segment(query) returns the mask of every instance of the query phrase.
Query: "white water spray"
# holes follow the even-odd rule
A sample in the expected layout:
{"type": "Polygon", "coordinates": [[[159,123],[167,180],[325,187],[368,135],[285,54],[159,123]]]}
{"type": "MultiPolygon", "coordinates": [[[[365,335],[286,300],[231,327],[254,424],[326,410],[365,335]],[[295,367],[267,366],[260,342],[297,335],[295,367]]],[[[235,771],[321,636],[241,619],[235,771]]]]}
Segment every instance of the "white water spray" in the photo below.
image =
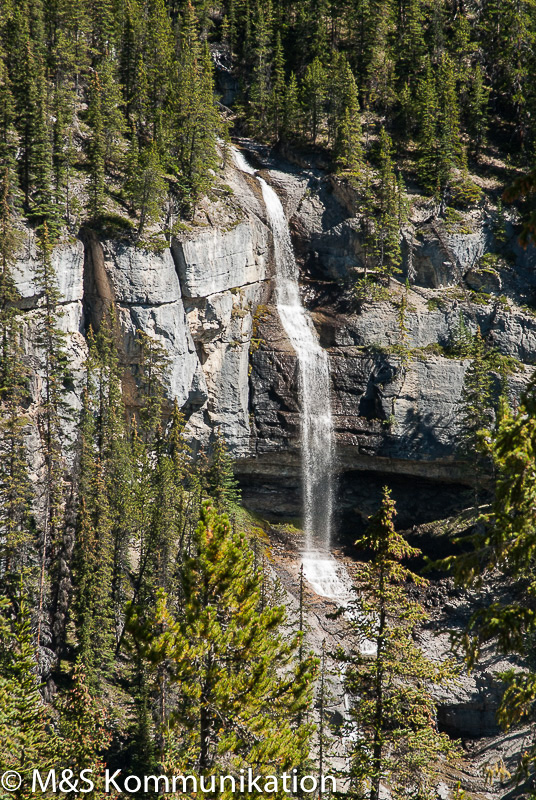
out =
{"type": "MultiPolygon", "coordinates": [[[[333,514],[335,441],[331,410],[329,363],[326,352],[320,346],[314,326],[300,300],[298,279],[299,273],[294,254],[287,219],[277,193],[260,177],[246,160],[241,152],[233,148],[235,162],[240,170],[256,177],[260,184],[273,236],[276,271],[276,304],[283,327],[296,353],[300,377],[302,482],[306,549],[302,554],[303,574],[317,595],[325,597],[348,610],[344,613],[350,620],[360,613],[353,602],[356,598],[351,579],[343,565],[336,560],[330,552],[333,514]]],[[[365,639],[361,644],[361,652],[372,655],[376,652],[375,643],[365,639]]],[[[344,695],[345,705],[349,699],[344,695]]]]}
{"type": "Polygon", "coordinates": [[[331,410],[329,364],[327,355],[320,345],[313,325],[300,300],[298,282],[298,270],[294,256],[288,224],[282,205],[275,191],[262,178],[258,178],[262,191],[273,234],[276,269],[276,304],[282,324],[296,353],[299,367],[301,412],[301,450],[304,520],[307,550],[320,547],[329,553],[331,543],[333,510],[334,434],[331,410]]]}
{"type": "MultiPolygon", "coordinates": [[[[294,255],[288,224],[282,205],[277,194],[260,176],[256,176],[260,184],[273,237],[276,269],[276,304],[283,327],[296,353],[299,367],[300,389],[301,464],[303,493],[304,525],[306,537],[305,551],[302,555],[304,575],[316,593],[346,607],[353,599],[351,579],[342,565],[330,553],[331,545],[334,493],[334,433],[331,409],[329,364],[327,354],[321,347],[313,324],[302,304],[299,294],[298,270],[294,255]]],[[[233,149],[235,162],[242,171],[252,175],[257,175],[239,150],[233,149]]]]}
{"type": "MultiPolygon", "coordinates": [[[[318,342],[316,331],[309,316],[303,306],[299,295],[298,270],[294,255],[287,219],[278,195],[261,177],[256,176],[260,184],[273,237],[276,269],[276,304],[283,327],[296,353],[299,370],[301,412],[300,416],[301,436],[301,453],[304,523],[307,552],[320,548],[329,553],[331,544],[334,488],[334,434],[331,410],[329,364],[327,355],[318,342]]],[[[250,174],[256,174],[239,151],[235,151],[236,162],[240,169],[250,174]]]]}

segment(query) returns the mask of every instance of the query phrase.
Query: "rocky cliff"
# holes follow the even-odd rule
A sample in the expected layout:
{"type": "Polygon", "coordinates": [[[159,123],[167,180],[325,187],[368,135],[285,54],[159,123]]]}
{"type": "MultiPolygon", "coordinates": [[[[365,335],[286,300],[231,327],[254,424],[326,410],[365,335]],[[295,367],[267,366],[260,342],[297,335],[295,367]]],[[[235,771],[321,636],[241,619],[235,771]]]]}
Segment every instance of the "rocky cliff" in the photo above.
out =
{"type": "MultiPolygon", "coordinates": [[[[291,225],[303,279],[303,294],[331,364],[332,396],[344,503],[359,506],[352,474],[365,483],[371,475],[463,486],[470,478],[455,456],[456,418],[467,361],[449,357],[449,348],[461,315],[470,329],[479,326],[487,340],[510,361],[509,390],[513,397],[521,392],[536,361],[536,315],[528,307],[536,286],[536,253],[519,248],[512,223],[508,223],[509,260],[502,259],[493,231],[494,209],[488,202],[450,227],[436,215],[430,201],[414,195],[410,220],[403,230],[404,269],[384,300],[356,305],[348,297],[347,280],[362,264],[358,204],[351,187],[316,168],[284,162],[257,148],[249,155],[282,197],[291,225]]],[[[270,235],[257,182],[235,168],[228,158],[221,183],[192,220],[162,251],[143,249],[120,237],[102,236],[88,229],[55,249],[53,261],[57,276],[73,375],[69,402],[76,409],[88,326],[98,326],[104,307],[113,302],[117,308],[121,333],[120,349],[127,376],[135,373],[138,328],[159,339],[172,358],[167,390],[187,414],[189,434],[198,447],[206,445],[214,428],[220,428],[233,452],[248,502],[260,511],[299,514],[299,415],[297,363],[271,300],[273,270],[270,235]]],[[[35,245],[30,232],[18,265],[17,282],[30,321],[41,299],[33,281],[35,245]]],[[[135,382],[129,376],[125,381],[127,403],[136,404],[135,382]]]]}

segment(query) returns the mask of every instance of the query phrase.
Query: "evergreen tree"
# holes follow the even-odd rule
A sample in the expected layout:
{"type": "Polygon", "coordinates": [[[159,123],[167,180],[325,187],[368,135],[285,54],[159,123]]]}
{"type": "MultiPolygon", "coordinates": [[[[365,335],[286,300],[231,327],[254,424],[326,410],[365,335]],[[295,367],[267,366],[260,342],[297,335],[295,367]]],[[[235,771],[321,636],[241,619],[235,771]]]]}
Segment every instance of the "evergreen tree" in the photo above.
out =
{"type": "Polygon", "coordinates": [[[303,79],[302,90],[302,103],[305,115],[307,129],[312,143],[315,144],[322,126],[326,96],[326,73],[323,64],[317,56],[307,68],[303,79]]]}
{"type": "Polygon", "coordinates": [[[299,91],[296,76],[293,72],[290,77],[286,88],[284,102],[284,115],[282,133],[282,138],[288,141],[295,141],[299,139],[300,130],[301,112],[299,100],[299,91]]]}
{"type": "MultiPolygon", "coordinates": [[[[91,693],[85,669],[81,662],[77,661],[73,669],[71,689],[60,700],[57,705],[60,714],[59,729],[61,761],[63,768],[71,769],[76,776],[84,770],[93,770],[88,776],[94,780],[103,773],[105,764],[103,758],[103,753],[109,746],[112,737],[107,727],[107,717],[104,707],[91,693]]],[[[84,793],[90,800],[98,800],[103,796],[97,785],[94,791],[84,793]]]]}
{"type": "Polygon", "coordinates": [[[420,182],[427,191],[437,192],[440,178],[438,168],[439,146],[437,131],[437,121],[439,113],[439,108],[431,62],[427,60],[424,73],[421,77],[417,88],[418,126],[418,142],[417,169],[420,182]]]}
{"type": "Polygon", "coordinates": [[[142,646],[146,658],[156,665],[168,658],[172,668],[170,678],[177,694],[177,707],[168,722],[164,763],[167,770],[186,770],[207,776],[215,774],[224,762],[234,770],[254,763],[259,774],[275,769],[288,770],[300,764],[306,755],[311,731],[307,724],[297,729],[289,722],[299,709],[307,709],[310,704],[315,662],[310,656],[297,665],[295,660],[298,638],[285,643],[279,631],[285,616],[283,607],[267,608],[259,614],[261,586],[252,553],[242,535],[232,533],[227,517],[218,515],[209,504],[205,504],[193,543],[193,555],[185,561],[181,576],[181,586],[184,599],[180,618],[173,617],[165,595],[161,595],[153,619],[142,625],[136,613],[131,614],[130,630],[142,646]]]}
{"type": "Polygon", "coordinates": [[[106,149],[104,127],[104,120],[102,96],[102,89],[99,74],[95,72],[92,82],[88,107],[88,120],[90,127],[90,137],[88,145],[88,156],[90,177],[87,209],[92,218],[96,219],[105,212],[105,159],[106,149]]]}
{"type": "Polygon", "coordinates": [[[337,123],[336,131],[335,150],[336,162],[340,169],[358,172],[362,163],[362,154],[361,139],[362,133],[360,119],[360,112],[357,86],[349,65],[346,62],[342,86],[343,106],[341,116],[337,123]]]}
{"type": "Polygon", "coordinates": [[[129,156],[129,177],[128,192],[131,206],[139,211],[138,238],[142,236],[146,226],[151,224],[160,219],[167,190],[167,185],[162,175],[162,167],[158,151],[154,142],[147,146],[140,155],[137,148],[137,137],[135,133],[129,156]]]}
{"type": "Polygon", "coordinates": [[[480,330],[478,330],[472,342],[470,354],[471,362],[464,375],[464,382],[458,408],[458,416],[459,430],[458,436],[460,453],[464,458],[468,459],[471,466],[474,483],[475,501],[475,508],[478,508],[479,494],[483,475],[491,465],[487,446],[482,434],[486,430],[490,428],[493,421],[494,404],[493,399],[493,378],[490,372],[491,365],[480,330]]]}
{"type": "Polygon", "coordinates": [[[84,666],[90,685],[100,685],[110,675],[115,644],[115,624],[112,601],[113,560],[112,521],[106,482],[105,466],[99,458],[96,438],[96,429],[91,400],[96,388],[92,384],[91,368],[88,364],[87,384],[85,389],[80,430],[80,461],[78,485],[78,497],[77,544],[75,564],[76,620],[79,660],[84,666]]]}
{"type": "Polygon", "coordinates": [[[272,34],[271,3],[258,2],[255,11],[254,40],[255,40],[249,110],[249,114],[254,134],[262,138],[266,137],[270,132],[269,125],[270,121],[269,116],[271,96],[271,80],[272,54],[270,45],[272,34]]]}
{"type": "Polygon", "coordinates": [[[425,31],[425,11],[422,0],[403,0],[399,7],[400,13],[397,28],[397,39],[396,44],[397,64],[396,75],[401,84],[407,86],[410,91],[415,88],[418,71],[426,52],[425,31]]]}
{"type": "Polygon", "coordinates": [[[386,131],[382,127],[379,146],[379,196],[380,214],[378,226],[379,267],[382,272],[389,276],[398,272],[402,260],[400,242],[398,184],[394,174],[391,154],[392,142],[386,131]]]}
{"type": "Polygon", "coordinates": [[[231,506],[240,500],[240,492],[237,481],[234,476],[232,459],[227,449],[224,436],[218,428],[212,450],[212,460],[206,478],[206,490],[220,512],[229,510],[231,506]]]}
{"type": "Polygon", "coordinates": [[[19,296],[13,278],[13,268],[20,243],[20,237],[15,227],[14,208],[16,197],[11,184],[12,174],[5,165],[0,185],[0,435],[0,560],[4,591],[14,592],[17,582],[24,571],[25,582],[30,580],[29,572],[32,555],[32,534],[30,522],[30,508],[32,497],[24,438],[24,432],[28,419],[23,410],[28,398],[27,381],[28,376],[23,356],[23,327],[16,304],[19,296]]]}
{"type": "Polygon", "coordinates": [[[191,212],[191,207],[211,184],[211,170],[217,166],[216,140],[221,128],[214,101],[212,65],[208,48],[200,43],[197,28],[197,22],[193,6],[189,2],[184,13],[179,33],[179,54],[178,77],[174,101],[175,105],[175,130],[177,134],[176,150],[177,166],[182,184],[181,198],[184,209],[191,212]]]}
{"type": "Polygon", "coordinates": [[[482,146],[485,145],[488,126],[488,90],[484,83],[484,75],[480,64],[476,64],[469,87],[469,95],[467,105],[467,129],[470,136],[471,145],[471,149],[476,159],[479,158],[482,146]]]}
{"type": "Polygon", "coordinates": [[[75,556],[75,608],[80,652],[89,679],[97,683],[110,669],[114,650],[124,623],[124,605],[131,595],[131,572],[130,553],[133,531],[133,468],[129,437],[127,433],[121,383],[121,373],[115,343],[117,322],[113,306],[103,320],[96,336],[89,332],[89,356],[86,366],[86,383],[79,429],[79,466],[77,478],[77,491],[79,499],[77,546],[75,556]]]}
{"type": "Polygon", "coordinates": [[[443,189],[450,181],[452,169],[458,166],[461,152],[459,110],[455,70],[450,57],[444,53],[440,63],[437,83],[440,109],[439,138],[439,147],[438,180],[443,189]]]}
{"type": "Polygon", "coordinates": [[[272,85],[270,99],[270,117],[272,129],[276,140],[280,138],[284,127],[285,83],[285,62],[280,31],[278,30],[276,34],[273,63],[273,68],[272,85]]]}
{"type": "Polygon", "coordinates": [[[50,715],[40,696],[37,674],[37,664],[31,628],[30,610],[25,599],[19,596],[16,608],[4,598],[0,598],[0,698],[2,702],[0,716],[0,738],[2,745],[0,752],[0,766],[1,770],[16,770],[22,777],[22,785],[15,795],[23,800],[32,797],[32,774],[36,765],[45,772],[54,765],[57,752],[57,741],[52,728],[50,715]]]}
{"type": "Polygon", "coordinates": [[[345,689],[359,699],[352,707],[349,740],[351,749],[350,776],[353,796],[378,800],[382,790],[388,790],[394,798],[404,798],[410,792],[426,798],[444,769],[443,758],[453,756],[455,749],[447,735],[438,732],[435,723],[435,706],[431,691],[432,684],[444,685],[454,674],[451,663],[439,664],[428,659],[414,640],[416,629],[427,617],[420,603],[407,597],[406,589],[408,582],[422,587],[427,583],[403,565],[402,561],[418,555],[419,551],[408,544],[394,526],[395,506],[388,489],[384,488],[381,508],[371,517],[368,529],[356,542],[357,546],[371,553],[371,560],[360,569],[355,587],[360,599],[354,602],[355,612],[349,617],[354,636],[350,651],[338,653],[340,658],[346,665],[345,689]],[[374,645],[374,657],[363,653],[365,641],[374,645]]]}
{"type": "MultiPolygon", "coordinates": [[[[484,646],[491,642],[499,652],[523,657],[528,668],[522,671],[511,669],[501,675],[505,689],[498,712],[498,721],[506,730],[521,726],[534,725],[534,705],[536,697],[536,679],[530,655],[534,638],[536,619],[531,600],[535,588],[534,555],[536,548],[535,490],[536,400],[535,384],[533,379],[523,395],[517,409],[513,410],[503,401],[499,408],[495,429],[487,434],[493,460],[495,480],[495,494],[493,504],[480,515],[478,527],[468,536],[460,537],[457,543],[463,545],[463,553],[444,560],[443,565],[452,567],[459,583],[478,589],[485,584],[491,574],[499,574],[508,581],[509,591],[491,602],[484,604],[473,613],[466,629],[459,637],[469,667],[474,666],[484,646]]],[[[513,777],[515,781],[532,780],[536,770],[536,750],[531,742],[519,755],[519,767],[513,777]]]]}
{"type": "Polygon", "coordinates": [[[39,500],[42,517],[39,593],[38,646],[40,641],[43,612],[45,608],[47,567],[52,570],[53,596],[52,600],[53,634],[57,645],[61,644],[64,632],[66,608],[69,598],[69,554],[70,544],[64,537],[67,533],[64,527],[64,470],[61,420],[68,410],[63,400],[64,384],[67,377],[67,358],[65,350],[65,335],[58,323],[61,312],[58,305],[60,297],[52,260],[52,248],[47,225],[44,222],[39,238],[39,256],[35,269],[34,282],[42,297],[40,313],[35,333],[37,345],[41,354],[43,387],[38,414],[38,424],[43,460],[43,477],[40,483],[41,493],[39,500]]]}

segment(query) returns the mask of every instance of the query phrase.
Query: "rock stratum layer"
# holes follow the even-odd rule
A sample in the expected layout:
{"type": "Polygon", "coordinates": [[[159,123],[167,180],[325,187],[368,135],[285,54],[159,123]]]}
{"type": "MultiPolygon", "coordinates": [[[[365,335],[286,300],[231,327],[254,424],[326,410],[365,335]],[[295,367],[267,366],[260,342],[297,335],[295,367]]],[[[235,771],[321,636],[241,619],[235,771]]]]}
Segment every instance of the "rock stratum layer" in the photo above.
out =
{"type": "MultiPolygon", "coordinates": [[[[257,151],[257,166],[280,194],[289,218],[303,278],[302,288],[321,341],[329,353],[339,472],[347,474],[373,473],[464,485],[470,478],[455,455],[458,406],[468,360],[446,357],[462,313],[468,328],[479,328],[490,343],[513,362],[508,391],[517,396],[527,381],[536,358],[536,315],[522,304],[531,299],[536,284],[534,251],[521,249],[510,224],[510,261],[492,269],[479,267],[483,257],[494,252],[493,209],[483,207],[467,216],[465,234],[450,230],[429,209],[414,202],[410,221],[403,229],[404,274],[390,285],[390,298],[358,307],[350,302],[343,285],[361,265],[359,210],[350,186],[315,169],[274,162],[257,151]],[[403,323],[399,311],[403,294],[406,302],[403,323]]],[[[224,188],[200,209],[195,219],[160,252],[145,249],[120,238],[107,238],[83,229],[77,239],[57,247],[53,254],[73,375],[70,403],[78,409],[88,327],[98,327],[104,309],[114,302],[121,328],[120,353],[125,366],[125,395],[129,404],[136,404],[136,331],[141,330],[159,339],[171,357],[167,391],[185,412],[192,441],[199,447],[208,445],[212,431],[220,428],[237,460],[237,469],[245,488],[246,500],[263,512],[274,511],[274,491],[284,486],[279,513],[299,514],[299,397],[296,357],[281,326],[272,298],[272,242],[257,181],[226,164],[224,188]]],[[[41,300],[32,278],[36,246],[30,233],[17,267],[17,284],[30,322],[41,300]]]]}

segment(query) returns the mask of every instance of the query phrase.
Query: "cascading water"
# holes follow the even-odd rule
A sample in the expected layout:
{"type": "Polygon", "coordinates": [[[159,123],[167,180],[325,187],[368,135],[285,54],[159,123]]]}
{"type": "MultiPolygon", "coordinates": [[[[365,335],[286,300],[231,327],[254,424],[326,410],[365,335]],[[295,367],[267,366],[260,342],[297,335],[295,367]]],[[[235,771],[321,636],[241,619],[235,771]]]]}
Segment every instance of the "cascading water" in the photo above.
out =
{"type": "MultiPolygon", "coordinates": [[[[296,353],[300,377],[301,429],[301,453],[305,538],[306,549],[302,554],[303,574],[317,595],[328,598],[346,609],[345,614],[350,620],[360,614],[351,580],[343,565],[339,564],[330,552],[332,531],[334,488],[334,433],[331,410],[329,364],[327,355],[320,345],[312,322],[300,300],[298,279],[299,273],[294,254],[287,220],[278,195],[254,170],[240,151],[233,148],[235,162],[242,171],[254,176],[260,184],[273,237],[276,272],[276,304],[283,327],[296,353]]],[[[366,639],[360,642],[361,653],[372,655],[376,652],[375,643],[366,639]]],[[[347,715],[350,701],[343,691],[344,702],[347,715]]]]}
{"type": "MultiPolygon", "coordinates": [[[[329,364],[327,354],[320,346],[314,326],[300,300],[298,280],[299,273],[294,254],[287,220],[278,195],[260,176],[256,176],[261,188],[273,236],[276,271],[276,304],[283,327],[296,353],[299,367],[301,415],[301,454],[305,539],[305,551],[302,555],[304,575],[316,593],[335,601],[340,605],[347,606],[353,598],[351,581],[343,566],[337,563],[330,551],[331,545],[334,493],[334,433],[331,410],[329,364]]],[[[247,174],[257,175],[239,150],[234,149],[236,166],[247,174]]]]}
{"type": "MultiPolygon", "coordinates": [[[[306,538],[306,552],[320,548],[328,553],[331,545],[334,485],[334,435],[331,411],[329,365],[327,354],[321,347],[312,322],[303,306],[299,295],[298,270],[294,255],[287,219],[278,194],[258,175],[273,237],[276,272],[276,304],[283,327],[296,353],[299,370],[301,411],[300,417],[301,433],[301,452],[304,522],[306,538]]],[[[235,160],[240,169],[254,175],[254,171],[239,151],[235,150],[235,160]]]]}
{"type": "Polygon", "coordinates": [[[300,300],[298,284],[298,270],[294,256],[287,220],[281,203],[275,191],[262,178],[258,178],[260,183],[273,235],[276,270],[276,304],[282,324],[296,353],[299,367],[301,414],[301,450],[304,522],[307,551],[320,547],[329,553],[331,542],[333,509],[334,435],[331,409],[329,364],[326,352],[321,348],[313,325],[300,300]]]}

